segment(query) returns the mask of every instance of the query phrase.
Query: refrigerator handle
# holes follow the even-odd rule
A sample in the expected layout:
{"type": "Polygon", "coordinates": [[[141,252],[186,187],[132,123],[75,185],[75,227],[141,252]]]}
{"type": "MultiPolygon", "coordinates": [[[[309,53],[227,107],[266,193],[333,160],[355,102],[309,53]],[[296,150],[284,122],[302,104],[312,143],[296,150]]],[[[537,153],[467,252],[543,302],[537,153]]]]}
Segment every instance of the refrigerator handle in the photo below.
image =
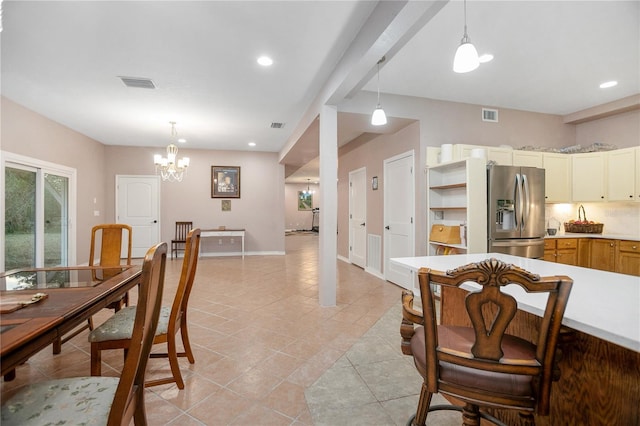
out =
{"type": "Polygon", "coordinates": [[[522,228],[524,229],[527,225],[529,217],[530,211],[530,207],[531,203],[528,179],[526,174],[522,174],[522,185],[524,193],[523,200],[524,203],[522,215],[522,228]]]}
{"type": "Polygon", "coordinates": [[[520,174],[515,174],[514,197],[514,220],[516,229],[520,229],[520,223],[521,207],[520,203],[521,203],[520,179],[520,174]]]}

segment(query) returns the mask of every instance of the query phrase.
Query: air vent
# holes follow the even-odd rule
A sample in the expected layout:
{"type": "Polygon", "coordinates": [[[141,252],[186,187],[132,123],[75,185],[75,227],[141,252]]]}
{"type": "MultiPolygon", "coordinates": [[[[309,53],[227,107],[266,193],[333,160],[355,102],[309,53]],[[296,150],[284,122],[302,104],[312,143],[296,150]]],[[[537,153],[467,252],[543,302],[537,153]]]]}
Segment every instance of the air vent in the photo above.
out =
{"type": "Polygon", "coordinates": [[[482,121],[491,122],[498,122],[498,111],[499,110],[495,109],[482,108],[482,121]]]}
{"type": "Polygon", "coordinates": [[[127,87],[140,88],[155,89],[156,87],[151,79],[144,78],[128,77],[118,76],[127,87]]]}
{"type": "Polygon", "coordinates": [[[285,123],[272,122],[270,126],[272,128],[276,129],[280,129],[284,127],[285,125],[285,123]]]}

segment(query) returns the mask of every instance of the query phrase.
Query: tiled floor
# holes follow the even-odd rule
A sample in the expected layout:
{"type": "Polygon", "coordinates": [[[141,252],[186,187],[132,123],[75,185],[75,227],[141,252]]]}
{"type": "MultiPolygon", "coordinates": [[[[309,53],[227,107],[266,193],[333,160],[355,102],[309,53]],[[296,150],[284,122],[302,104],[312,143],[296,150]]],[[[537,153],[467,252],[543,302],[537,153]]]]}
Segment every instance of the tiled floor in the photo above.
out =
{"type": "MultiPolygon", "coordinates": [[[[286,237],[286,255],[210,258],[200,259],[193,292],[190,300],[189,329],[197,363],[191,366],[185,358],[180,361],[186,388],[179,391],[174,384],[147,388],[146,402],[149,424],[154,425],[397,425],[404,424],[415,408],[421,381],[409,357],[402,356],[399,348],[400,288],[377,278],[354,266],[338,261],[337,307],[321,308],[317,301],[317,266],[318,248],[316,235],[293,235],[286,237]]],[[[89,346],[86,331],[64,345],[62,354],[53,356],[48,348],[18,368],[16,381],[2,383],[2,393],[29,381],[89,374],[89,346]]],[[[172,301],[182,261],[168,261],[164,299],[167,305],[172,301]]],[[[122,353],[118,351],[103,352],[103,374],[117,376],[122,366],[122,353]]],[[[169,374],[168,362],[163,359],[151,359],[147,377],[169,374]]],[[[105,311],[94,319],[99,324],[111,314],[105,311]]]]}

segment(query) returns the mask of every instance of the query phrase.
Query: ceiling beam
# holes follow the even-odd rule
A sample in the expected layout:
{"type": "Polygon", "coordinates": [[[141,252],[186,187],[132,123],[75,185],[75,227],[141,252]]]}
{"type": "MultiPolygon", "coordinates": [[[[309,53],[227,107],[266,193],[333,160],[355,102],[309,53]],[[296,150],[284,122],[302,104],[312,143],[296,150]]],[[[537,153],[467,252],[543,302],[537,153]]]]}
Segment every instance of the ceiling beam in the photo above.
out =
{"type": "Polygon", "coordinates": [[[287,157],[295,152],[295,145],[319,113],[322,105],[337,105],[357,92],[369,81],[376,71],[379,59],[384,56],[389,60],[430,20],[448,3],[445,1],[379,1],[370,16],[356,36],[319,92],[303,115],[279,155],[279,162],[287,164],[287,157]]]}

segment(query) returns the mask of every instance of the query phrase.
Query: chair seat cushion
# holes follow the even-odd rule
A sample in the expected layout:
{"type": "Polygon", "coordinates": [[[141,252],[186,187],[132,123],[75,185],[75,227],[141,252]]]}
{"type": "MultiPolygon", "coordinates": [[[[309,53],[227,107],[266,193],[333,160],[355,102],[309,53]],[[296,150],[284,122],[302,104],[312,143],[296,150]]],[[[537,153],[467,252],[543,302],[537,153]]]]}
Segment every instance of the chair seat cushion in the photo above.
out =
{"type": "MultiPolygon", "coordinates": [[[[90,342],[100,342],[126,339],[130,339],[132,335],[136,310],[136,306],[129,306],[120,310],[98,327],[91,331],[88,338],[90,342]]],[[[155,335],[157,336],[167,333],[171,308],[164,305],[161,309],[157,329],[155,335]]]]}
{"type": "MultiPolygon", "coordinates": [[[[454,385],[469,387],[482,391],[527,397],[533,395],[532,382],[532,376],[492,372],[456,365],[446,362],[440,362],[439,368],[441,380],[454,385]]],[[[438,325],[438,341],[439,347],[447,348],[471,354],[471,348],[475,340],[475,335],[473,329],[468,327],[438,325]]],[[[535,360],[535,345],[523,339],[510,335],[505,334],[502,341],[503,357],[508,358],[535,360]]],[[[426,365],[426,355],[424,327],[416,327],[415,332],[411,340],[411,348],[415,363],[424,369],[426,365]]]]}
{"type": "Polygon", "coordinates": [[[27,385],[17,389],[8,396],[2,403],[0,422],[3,426],[19,425],[23,426],[34,425],[106,425],[107,420],[119,381],[118,377],[82,377],[55,380],[27,385]]]}

